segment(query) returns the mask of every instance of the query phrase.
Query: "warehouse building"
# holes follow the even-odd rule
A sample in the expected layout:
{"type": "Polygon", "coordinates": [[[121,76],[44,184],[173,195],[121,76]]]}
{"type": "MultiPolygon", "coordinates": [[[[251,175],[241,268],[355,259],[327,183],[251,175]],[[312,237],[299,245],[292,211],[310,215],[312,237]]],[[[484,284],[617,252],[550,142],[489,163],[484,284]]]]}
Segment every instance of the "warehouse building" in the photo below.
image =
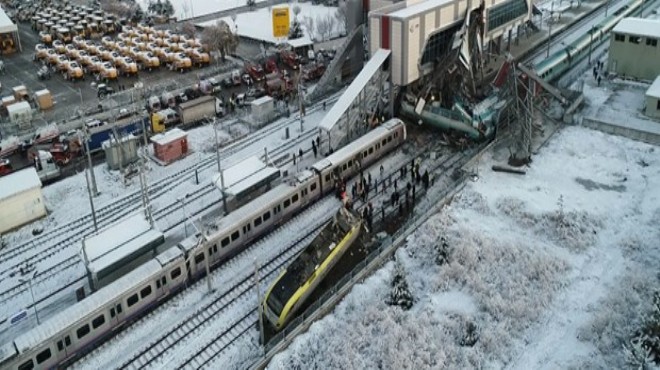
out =
{"type": "Polygon", "coordinates": [[[639,18],[625,18],[618,23],[612,30],[612,37],[609,49],[608,66],[607,70],[620,76],[651,81],[655,79],[660,73],[660,48],[658,45],[660,38],[660,20],[655,20],[639,18]]]}
{"type": "Polygon", "coordinates": [[[8,175],[0,178],[0,233],[4,233],[29,223],[47,214],[42,193],[42,184],[35,168],[31,167],[8,175]]]}
{"type": "MultiPolygon", "coordinates": [[[[451,50],[454,34],[462,28],[468,10],[478,9],[482,3],[478,1],[462,0],[431,0],[421,1],[410,0],[381,7],[369,12],[369,48],[371,55],[380,48],[392,50],[392,80],[394,84],[402,86],[408,85],[431,71],[434,62],[451,50]]],[[[482,45],[497,54],[503,51],[502,40],[506,34],[508,41],[518,36],[526,22],[532,18],[532,0],[493,0],[484,3],[485,31],[482,45]]]]}
{"type": "Polygon", "coordinates": [[[651,118],[660,119],[660,76],[657,76],[650,88],[646,91],[645,108],[645,114],[651,118]]]}

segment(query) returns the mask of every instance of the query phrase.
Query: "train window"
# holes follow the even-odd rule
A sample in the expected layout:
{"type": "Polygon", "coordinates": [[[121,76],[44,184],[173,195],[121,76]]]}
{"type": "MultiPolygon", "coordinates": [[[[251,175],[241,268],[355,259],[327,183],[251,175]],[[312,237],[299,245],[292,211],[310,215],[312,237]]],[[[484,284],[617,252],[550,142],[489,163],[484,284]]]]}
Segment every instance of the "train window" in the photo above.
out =
{"type": "Polygon", "coordinates": [[[134,294],[127,299],[127,303],[128,307],[130,307],[134,305],[138,302],[138,297],[137,293],[135,294],[134,294]]]}
{"type": "Polygon", "coordinates": [[[330,181],[330,176],[328,173],[325,177],[325,181],[328,182],[330,181]]]}
{"type": "Polygon", "coordinates": [[[218,246],[216,243],[213,247],[213,253],[217,253],[218,251],[218,246]]]}
{"type": "Polygon", "coordinates": [[[221,242],[221,247],[223,247],[223,248],[227,246],[230,242],[230,241],[229,237],[225,237],[221,242]]]}
{"type": "Polygon", "coordinates": [[[251,227],[251,224],[248,224],[243,226],[243,233],[245,234],[250,231],[251,227]]]}
{"type": "Polygon", "coordinates": [[[237,239],[238,239],[239,235],[239,231],[236,231],[231,234],[231,240],[234,241],[237,239]]]}
{"type": "Polygon", "coordinates": [[[110,314],[111,318],[114,318],[116,316],[115,309],[114,307],[110,309],[110,314]]]}
{"type": "Polygon", "coordinates": [[[368,151],[364,151],[363,154],[363,158],[367,157],[368,153],[368,151]]]}
{"type": "Polygon", "coordinates": [[[656,109],[659,110],[660,110],[660,100],[658,100],[657,103],[656,109]]]}
{"type": "Polygon", "coordinates": [[[307,195],[308,194],[308,190],[306,188],[302,190],[301,195],[303,197],[307,195]]]}
{"type": "Polygon", "coordinates": [[[163,276],[161,279],[161,283],[164,287],[167,283],[167,281],[166,276],[163,276]]]}
{"type": "Polygon", "coordinates": [[[161,285],[160,280],[157,280],[156,283],[157,289],[160,289],[161,287],[161,285]]]}
{"type": "Polygon", "coordinates": [[[380,143],[377,143],[376,146],[376,150],[379,150],[381,146],[380,143]]]}
{"type": "Polygon", "coordinates": [[[37,363],[40,364],[44,362],[50,358],[51,356],[51,352],[49,348],[47,348],[47,349],[43,351],[36,356],[37,363]]]}
{"type": "Polygon", "coordinates": [[[316,190],[317,186],[316,182],[315,184],[314,182],[312,185],[311,183],[310,190],[311,192],[312,190],[312,192],[316,190]]]}
{"type": "Polygon", "coordinates": [[[292,202],[288,199],[287,198],[284,202],[284,208],[290,207],[289,206],[291,203],[292,202]]]}
{"type": "Polygon", "coordinates": [[[65,336],[65,346],[67,347],[71,345],[71,341],[69,336],[67,336],[69,335],[65,336]]]}
{"type": "Polygon", "coordinates": [[[392,141],[392,136],[390,136],[392,135],[388,136],[388,143],[392,141]]]}
{"type": "Polygon", "coordinates": [[[150,295],[152,291],[152,289],[150,285],[141,290],[140,294],[141,298],[144,298],[150,295]]]}
{"type": "Polygon", "coordinates": [[[262,221],[261,215],[260,217],[257,217],[254,221],[254,226],[256,227],[260,225],[261,225],[262,221]]]}
{"type": "Polygon", "coordinates": [[[105,323],[105,319],[104,315],[101,315],[97,317],[92,321],[92,327],[95,329],[99,327],[105,323]]]}
{"type": "Polygon", "coordinates": [[[371,147],[369,149],[369,155],[371,155],[373,153],[374,149],[375,148],[371,147]]]}
{"type": "Polygon", "coordinates": [[[204,261],[204,254],[202,253],[195,256],[195,263],[198,264],[204,261]]]}
{"type": "Polygon", "coordinates": [[[299,198],[298,194],[296,194],[292,196],[292,203],[293,203],[297,202],[299,198]]]}
{"type": "Polygon", "coordinates": [[[656,47],[657,45],[657,39],[650,38],[646,38],[646,44],[647,46],[651,46],[656,47]]]}
{"type": "Polygon", "coordinates": [[[629,36],[629,41],[630,43],[639,44],[641,41],[641,37],[637,36],[629,36]]]}
{"type": "Polygon", "coordinates": [[[170,273],[171,279],[175,279],[181,275],[181,268],[179,267],[175,268],[177,269],[172,270],[171,275],[170,273]]]}
{"type": "Polygon", "coordinates": [[[32,360],[31,359],[21,364],[18,368],[18,370],[30,370],[34,368],[34,364],[32,360]]]}
{"type": "Polygon", "coordinates": [[[117,304],[116,307],[117,314],[121,314],[122,312],[122,308],[121,304],[117,304]]]}
{"type": "Polygon", "coordinates": [[[63,343],[61,340],[57,342],[58,351],[63,351],[64,347],[63,343]]]}
{"type": "Polygon", "coordinates": [[[381,144],[383,145],[381,146],[385,146],[387,142],[387,139],[383,139],[381,144]]]}
{"type": "Polygon", "coordinates": [[[625,40],[625,36],[621,34],[615,34],[615,41],[620,42],[624,42],[625,40]]]}
{"type": "Polygon", "coordinates": [[[77,338],[80,339],[82,338],[90,332],[90,329],[88,324],[86,324],[81,327],[77,329],[77,338]]]}
{"type": "Polygon", "coordinates": [[[351,160],[350,159],[347,163],[347,165],[349,168],[353,165],[353,161],[351,160]]]}
{"type": "Polygon", "coordinates": [[[270,211],[268,211],[263,214],[263,218],[264,222],[268,220],[269,218],[270,220],[270,211]]]}

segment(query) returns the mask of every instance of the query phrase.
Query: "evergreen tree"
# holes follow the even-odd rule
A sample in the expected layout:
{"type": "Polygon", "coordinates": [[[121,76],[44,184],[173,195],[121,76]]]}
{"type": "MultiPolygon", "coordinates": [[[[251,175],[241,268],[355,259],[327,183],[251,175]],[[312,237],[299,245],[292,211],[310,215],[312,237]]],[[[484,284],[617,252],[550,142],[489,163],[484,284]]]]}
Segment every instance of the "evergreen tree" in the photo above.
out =
{"type": "Polygon", "coordinates": [[[386,303],[390,305],[396,305],[401,307],[405,310],[410,309],[413,305],[414,299],[409,289],[405,276],[405,272],[402,267],[398,262],[395,266],[395,270],[393,279],[392,284],[392,289],[389,297],[386,303]]]}
{"type": "Polygon", "coordinates": [[[300,23],[296,20],[294,20],[291,25],[289,34],[288,38],[291,39],[297,39],[303,37],[303,31],[300,23]]]}
{"type": "Polygon", "coordinates": [[[441,266],[449,262],[450,247],[445,238],[446,237],[441,237],[440,242],[436,247],[436,251],[437,253],[435,261],[437,265],[441,266]]]}
{"type": "Polygon", "coordinates": [[[471,347],[475,345],[479,338],[479,332],[478,327],[475,323],[471,321],[467,321],[463,327],[463,333],[462,337],[458,343],[462,346],[467,346],[471,347]]]}

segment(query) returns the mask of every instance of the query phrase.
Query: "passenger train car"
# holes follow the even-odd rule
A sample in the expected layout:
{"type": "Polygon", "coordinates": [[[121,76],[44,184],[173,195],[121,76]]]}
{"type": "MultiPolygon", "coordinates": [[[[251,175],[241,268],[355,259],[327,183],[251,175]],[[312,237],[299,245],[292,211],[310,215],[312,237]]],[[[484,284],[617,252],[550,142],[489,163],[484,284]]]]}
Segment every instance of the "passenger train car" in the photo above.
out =
{"type": "Polygon", "coordinates": [[[111,336],[114,331],[129,323],[141,314],[183,288],[188,281],[192,281],[204,274],[207,257],[210,265],[216,265],[242,250],[250,243],[332,190],[338,179],[351,177],[403,143],[407,137],[405,124],[400,119],[392,119],[348,145],[313,165],[311,169],[302,172],[291,182],[280,185],[223,218],[217,220],[203,235],[197,234],[185,239],[148,262],[83,300],[58,313],[34,328],[18,336],[11,342],[0,347],[0,369],[43,369],[64,366],[94,348],[97,343],[111,336]]]}
{"type": "Polygon", "coordinates": [[[592,51],[608,39],[609,33],[621,19],[639,14],[644,0],[633,0],[593,27],[586,33],[561,50],[554,53],[549,57],[534,66],[535,73],[546,81],[552,81],[558,78],[571,68],[577,64],[589,54],[590,47],[592,51]]]}

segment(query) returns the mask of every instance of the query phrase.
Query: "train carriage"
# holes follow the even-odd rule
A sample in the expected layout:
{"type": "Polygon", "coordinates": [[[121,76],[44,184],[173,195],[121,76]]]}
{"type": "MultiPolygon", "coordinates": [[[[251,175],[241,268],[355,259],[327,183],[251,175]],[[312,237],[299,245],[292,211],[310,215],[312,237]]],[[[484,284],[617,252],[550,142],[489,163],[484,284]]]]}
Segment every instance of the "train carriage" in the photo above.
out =
{"type": "Polygon", "coordinates": [[[109,335],[116,329],[162,299],[181,287],[184,281],[183,268],[183,254],[178,248],[173,247],[94,294],[62,311],[25,333],[20,335],[0,351],[0,367],[4,369],[45,369],[64,364],[70,359],[91,349],[96,343],[109,335]]]}

